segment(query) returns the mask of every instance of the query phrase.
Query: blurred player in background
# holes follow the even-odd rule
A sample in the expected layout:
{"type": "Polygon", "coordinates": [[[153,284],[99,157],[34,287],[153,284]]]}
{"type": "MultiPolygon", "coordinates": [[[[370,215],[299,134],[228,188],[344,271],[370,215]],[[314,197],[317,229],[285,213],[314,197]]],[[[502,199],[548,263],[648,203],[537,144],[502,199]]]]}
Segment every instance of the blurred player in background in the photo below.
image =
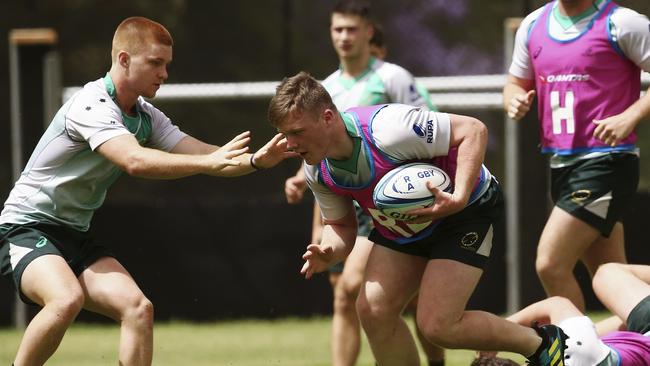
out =
{"type": "Polygon", "coordinates": [[[482,163],[487,142],[487,127],[473,117],[434,112],[403,104],[391,104],[352,108],[340,113],[327,90],[308,74],[302,72],[281,82],[269,106],[269,122],[287,138],[287,148],[298,153],[304,159],[306,179],[319,204],[324,223],[321,242],[307,245],[301,272],[308,278],[347,257],[359,243],[357,236],[358,228],[353,200],[373,219],[374,227],[367,239],[372,242],[357,303],[358,314],[378,365],[420,366],[417,347],[408,327],[401,315],[412,298],[418,293],[417,325],[428,341],[446,347],[484,350],[503,349],[525,355],[535,365],[562,366],[564,336],[559,328],[547,325],[536,331],[483,311],[466,311],[465,307],[481,276],[494,242],[503,242],[498,223],[503,219],[503,201],[499,184],[482,163]],[[384,175],[396,167],[412,161],[430,162],[444,170],[452,178],[454,193],[443,192],[430,184],[426,185],[436,199],[433,206],[407,212],[419,217],[410,221],[399,221],[382,214],[374,205],[372,197],[375,186],[384,175]]]}
{"type": "MultiPolygon", "coordinates": [[[[172,60],[172,36],[161,24],[143,17],[130,17],[116,28],[112,44],[112,67],[104,77],[89,83],[62,106],[45,132],[6,201],[0,217],[0,261],[3,275],[12,278],[22,301],[43,306],[27,327],[15,358],[15,366],[43,365],[56,350],[65,332],[82,308],[107,316],[120,323],[119,365],[151,365],[153,349],[153,307],[128,272],[118,261],[108,247],[94,241],[89,230],[92,215],[103,203],[108,188],[122,172],[139,177],[157,179],[173,179],[199,174],[218,176],[237,176],[275,165],[292,154],[286,152],[286,143],[278,134],[255,154],[247,154],[250,132],[243,132],[222,147],[205,143],[182,132],[163,113],[142,98],[153,98],[167,78],[167,66],[172,60]]],[[[137,215],[126,213],[122,220],[141,220],[137,215]]],[[[119,230],[119,220],[114,227],[119,230]]]]}
{"type": "Polygon", "coordinates": [[[650,93],[640,99],[640,69],[650,72],[650,24],[647,17],[607,0],[560,0],[551,2],[527,16],[518,30],[509,78],[503,92],[505,109],[509,117],[519,121],[528,111],[536,95],[538,100],[542,152],[551,154],[551,195],[555,205],[539,240],[536,263],[536,269],[548,296],[562,296],[568,298],[581,310],[585,309],[584,297],[572,272],[580,260],[592,276],[600,264],[611,262],[626,262],[622,218],[625,209],[631,206],[636,193],[639,177],[638,152],[634,130],[637,124],[650,114],[650,93]]]}
{"type": "MultiPolygon", "coordinates": [[[[433,109],[427,92],[423,95],[419,93],[412,75],[402,67],[385,61],[372,54],[371,40],[375,39],[375,46],[383,47],[383,34],[377,32],[371,19],[369,2],[361,0],[344,0],[338,2],[331,13],[330,33],[333,45],[340,62],[339,69],[326,78],[323,83],[339,109],[344,110],[350,107],[395,102],[433,109]]],[[[329,269],[329,277],[334,294],[333,316],[331,342],[333,366],[350,366],[355,364],[358,357],[361,343],[360,326],[355,306],[369,252],[372,244],[366,238],[372,228],[372,220],[357,207],[357,218],[359,225],[357,245],[345,262],[337,263],[329,269]]],[[[289,203],[298,203],[307,187],[302,166],[294,177],[290,177],[285,184],[285,192],[289,203]]],[[[422,346],[430,360],[430,365],[444,365],[444,353],[442,349],[423,341],[422,346]]],[[[312,228],[312,242],[319,243],[322,224],[319,208],[315,205],[312,228]]]]}

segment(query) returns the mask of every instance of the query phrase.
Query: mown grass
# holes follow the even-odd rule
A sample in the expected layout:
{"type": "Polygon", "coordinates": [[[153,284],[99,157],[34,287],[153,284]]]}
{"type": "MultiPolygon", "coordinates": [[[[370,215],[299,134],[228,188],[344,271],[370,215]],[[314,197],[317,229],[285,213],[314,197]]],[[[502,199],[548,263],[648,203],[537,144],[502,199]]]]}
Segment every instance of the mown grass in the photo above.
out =
{"type": "MultiPolygon", "coordinates": [[[[251,366],[277,365],[290,366],[323,366],[330,365],[329,338],[331,319],[327,317],[304,319],[258,320],[227,321],[210,323],[171,322],[155,324],[154,365],[163,366],[191,365],[196,366],[213,366],[218,365],[251,366]]],[[[117,347],[119,339],[119,329],[115,325],[74,324],[68,331],[59,349],[47,365],[52,366],[97,366],[117,364],[117,347]]],[[[22,332],[9,328],[0,329],[0,365],[10,365],[21,336],[22,332]]],[[[452,350],[447,353],[447,366],[468,366],[473,358],[473,351],[452,350]]],[[[373,366],[374,362],[368,346],[364,339],[358,366],[373,366]]],[[[523,362],[522,357],[511,355],[516,360],[523,362]]]]}

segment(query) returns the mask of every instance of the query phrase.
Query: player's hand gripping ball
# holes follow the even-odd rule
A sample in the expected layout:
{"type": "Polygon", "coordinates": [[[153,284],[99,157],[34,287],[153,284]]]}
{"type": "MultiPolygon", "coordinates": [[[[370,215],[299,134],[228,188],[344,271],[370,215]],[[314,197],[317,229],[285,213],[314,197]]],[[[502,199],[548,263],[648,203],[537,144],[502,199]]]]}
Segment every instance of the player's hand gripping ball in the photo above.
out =
{"type": "Polygon", "coordinates": [[[415,218],[416,216],[404,213],[414,209],[428,207],[433,205],[435,198],[426,186],[426,181],[432,181],[434,185],[443,191],[448,192],[453,191],[453,186],[450,178],[446,172],[439,168],[431,164],[416,162],[396,167],[384,175],[376,185],[373,192],[373,200],[375,207],[388,216],[396,220],[404,221],[415,218]]]}

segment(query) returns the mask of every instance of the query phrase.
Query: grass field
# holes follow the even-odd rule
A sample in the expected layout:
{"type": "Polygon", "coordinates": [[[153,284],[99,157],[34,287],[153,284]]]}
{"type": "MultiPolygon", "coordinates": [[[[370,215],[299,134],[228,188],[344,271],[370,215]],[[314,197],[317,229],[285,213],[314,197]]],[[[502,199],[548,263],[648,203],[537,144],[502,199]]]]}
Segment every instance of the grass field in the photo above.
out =
{"type": "MultiPolygon", "coordinates": [[[[161,366],[191,365],[196,366],[218,366],[222,365],[247,366],[279,365],[288,366],[330,366],[329,345],[330,317],[320,317],[308,319],[256,320],[232,321],[209,323],[190,323],[176,322],[155,324],[154,365],[161,366]]],[[[51,366],[97,366],[117,364],[117,347],[119,336],[119,329],[114,325],[75,324],[67,333],[58,351],[46,365],[51,366]]],[[[10,365],[22,333],[10,328],[0,329],[0,365],[10,365]]],[[[452,350],[447,353],[447,366],[469,366],[474,353],[470,351],[452,350]]],[[[368,345],[364,342],[358,366],[375,366],[368,345]]],[[[518,361],[523,362],[521,356],[509,355],[518,361]]]]}

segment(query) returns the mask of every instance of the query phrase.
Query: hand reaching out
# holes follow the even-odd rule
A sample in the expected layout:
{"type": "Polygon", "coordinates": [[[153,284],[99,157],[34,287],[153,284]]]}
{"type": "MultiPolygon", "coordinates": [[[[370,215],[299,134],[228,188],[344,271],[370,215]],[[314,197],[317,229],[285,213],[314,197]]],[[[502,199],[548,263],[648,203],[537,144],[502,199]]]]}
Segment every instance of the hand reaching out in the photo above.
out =
{"type": "Polygon", "coordinates": [[[246,146],[250,143],[250,131],[246,131],[238,135],[230,141],[209,155],[211,163],[210,170],[212,172],[217,172],[228,166],[237,166],[241,164],[240,160],[233,159],[247,152],[250,147],[246,146]]]}
{"type": "Polygon", "coordinates": [[[324,271],[331,265],[331,263],[333,252],[332,247],[324,247],[318,244],[309,244],[307,250],[302,257],[305,261],[300,273],[305,275],[305,279],[309,279],[316,273],[324,271]]]}

